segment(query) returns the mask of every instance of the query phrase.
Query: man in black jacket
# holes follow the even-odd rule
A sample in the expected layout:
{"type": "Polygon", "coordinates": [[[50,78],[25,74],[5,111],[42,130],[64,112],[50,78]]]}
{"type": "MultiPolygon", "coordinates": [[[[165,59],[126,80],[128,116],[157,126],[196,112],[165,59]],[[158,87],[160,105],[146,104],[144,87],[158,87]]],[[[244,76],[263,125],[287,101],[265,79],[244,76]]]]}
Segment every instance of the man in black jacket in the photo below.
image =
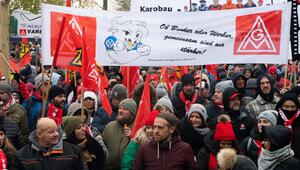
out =
{"type": "Polygon", "coordinates": [[[63,132],[56,124],[52,119],[48,118],[41,118],[37,124],[37,129],[30,133],[29,140],[32,143],[25,146],[16,153],[16,162],[13,169],[21,170],[40,169],[49,170],[53,169],[58,170],[83,170],[87,169],[79,150],[78,150],[76,146],[66,142],[63,142],[62,136],[63,132]]]}
{"type": "Polygon", "coordinates": [[[179,95],[180,96],[175,97],[171,100],[174,108],[174,113],[178,119],[182,119],[186,114],[189,110],[191,105],[195,103],[203,104],[203,102],[197,94],[195,90],[195,80],[192,74],[186,74],[182,76],[181,81],[182,85],[182,89],[179,95]]]}

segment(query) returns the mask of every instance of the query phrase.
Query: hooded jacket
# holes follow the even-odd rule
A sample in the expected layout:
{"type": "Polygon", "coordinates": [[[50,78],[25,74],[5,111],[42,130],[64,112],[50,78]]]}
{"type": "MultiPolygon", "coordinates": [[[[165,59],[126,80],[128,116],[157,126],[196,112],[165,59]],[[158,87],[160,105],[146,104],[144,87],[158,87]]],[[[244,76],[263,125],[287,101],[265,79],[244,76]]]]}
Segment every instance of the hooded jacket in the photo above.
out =
{"type": "Polygon", "coordinates": [[[80,152],[76,146],[69,143],[63,141],[62,136],[63,132],[61,128],[59,132],[60,136],[59,142],[55,145],[49,148],[44,148],[39,145],[36,136],[36,130],[30,133],[29,140],[32,143],[27,145],[21,149],[16,153],[16,160],[14,168],[18,170],[30,170],[34,169],[53,170],[51,169],[60,170],[86,170],[86,166],[80,153],[80,152]]]}
{"type": "MultiPolygon", "coordinates": [[[[299,118],[296,118],[291,126],[292,126],[293,135],[292,137],[291,146],[295,153],[295,158],[300,159],[300,144],[299,146],[300,140],[300,116],[297,117],[299,118]]],[[[277,112],[280,108],[282,108],[283,103],[288,100],[294,101],[294,102],[299,110],[300,109],[299,104],[299,102],[296,95],[293,93],[286,93],[280,100],[276,106],[276,108],[277,112]]],[[[294,110],[294,112],[282,110],[286,117],[289,119],[296,113],[294,110]]],[[[278,125],[284,125],[284,122],[280,115],[278,115],[277,122],[278,125]]]]}
{"type": "Polygon", "coordinates": [[[262,75],[258,77],[257,82],[257,87],[258,93],[264,100],[268,102],[272,102],[274,99],[274,90],[273,86],[274,84],[270,77],[266,75],[262,75]],[[269,81],[271,86],[271,90],[269,94],[264,94],[260,86],[260,83],[263,78],[267,78],[269,81]]]}
{"type": "Polygon", "coordinates": [[[246,87],[247,79],[242,73],[238,72],[236,73],[234,73],[231,78],[231,79],[234,85],[234,89],[235,87],[239,92],[241,94],[244,96],[246,91],[246,87]],[[238,89],[237,84],[236,82],[239,77],[241,77],[245,80],[244,84],[244,88],[239,88],[238,89]]]}
{"type": "Polygon", "coordinates": [[[256,120],[252,118],[252,117],[248,115],[243,111],[240,110],[236,111],[230,109],[229,107],[230,97],[234,95],[239,95],[239,93],[237,89],[228,87],[230,88],[226,88],[224,92],[223,93],[223,104],[225,113],[230,116],[235,134],[238,140],[239,141],[240,141],[248,136],[253,128],[256,126],[256,120]]]}
{"type": "Polygon", "coordinates": [[[136,156],[136,160],[135,161],[133,170],[188,170],[192,170],[196,169],[196,163],[194,159],[194,155],[191,147],[186,143],[181,141],[177,135],[165,146],[164,144],[163,146],[153,140],[141,146],[136,156]]]}

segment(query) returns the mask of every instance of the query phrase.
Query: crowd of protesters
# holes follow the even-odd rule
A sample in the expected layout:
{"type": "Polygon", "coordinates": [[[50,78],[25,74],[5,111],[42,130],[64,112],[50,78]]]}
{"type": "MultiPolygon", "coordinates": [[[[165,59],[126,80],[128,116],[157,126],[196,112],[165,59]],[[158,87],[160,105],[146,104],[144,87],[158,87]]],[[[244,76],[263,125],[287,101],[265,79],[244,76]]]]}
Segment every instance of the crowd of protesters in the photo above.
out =
{"type": "MultiPolygon", "coordinates": [[[[300,93],[298,65],[293,70],[292,65],[244,64],[233,64],[215,65],[213,70],[211,67],[189,66],[186,73],[182,73],[183,67],[167,67],[167,74],[162,72],[161,67],[140,67],[137,76],[139,80],[132,93],[123,81],[124,76],[120,72],[120,67],[105,67],[105,72],[108,78],[108,86],[106,90],[112,110],[111,114],[107,113],[102,103],[100,94],[96,91],[88,91],[82,85],[81,75],[77,72],[72,78],[66,77],[66,70],[55,67],[51,75],[49,68],[42,72],[39,56],[32,57],[31,65],[27,65],[18,73],[14,73],[12,78],[3,78],[0,84],[0,169],[25,170],[42,169],[73,170],[130,169],[169,170],[178,169],[221,170],[235,169],[242,170],[300,170],[300,117],[300,93]],[[146,77],[150,77],[150,96],[151,110],[144,119],[144,126],[138,130],[133,138],[131,135],[142,97],[146,77]],[[48,97],[44,103],[44,95],[48,97]]],[[[18,43],[12,50],[11,57],[18,59],[18,43]]],[[[32,45],[31,48],[34,52],[36,46],[32,45]]]]}

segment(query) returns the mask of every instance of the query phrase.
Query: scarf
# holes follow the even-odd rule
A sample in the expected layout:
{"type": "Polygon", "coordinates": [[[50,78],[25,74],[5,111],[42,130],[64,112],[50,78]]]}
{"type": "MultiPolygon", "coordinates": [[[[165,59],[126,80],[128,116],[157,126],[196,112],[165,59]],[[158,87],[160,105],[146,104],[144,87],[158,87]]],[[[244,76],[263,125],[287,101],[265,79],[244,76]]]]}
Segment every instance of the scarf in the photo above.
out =
{"type": "Polygon", "coordinates": [[[11,105],[15,103],[15,100],[10,96],[9,95],[8,102],[6,103],[1,104],[0,109],[0,113],[2,113],[6,112],[11,105]]]}
{"type": "Polygon", "coordinates": [[[300,112],[299,109],[289,120],[280,108],[279,110],[279,114],[281,118],[282,118],[284,122],[284,126],[288,128],[292,129],[292,126],[291,126],[296,118],[299,116],[300,112]]]}
{"type": "Polygon", "coordinates": [[[62,123],[62,121],[63,109],[57,107],[51,102],[50,104],[49,102],[48,109],[48,117],[54,120],[58,126],[62,123]]]}
{"type": "Polygon", "coordinates": [[[262,142],[259,140],[254,140],[254,142],[256,145],[258,149],[258,158],[260,155],[263,147],[262,146],[262,142]]]}
{"type": "Polygon", "coordinates": [[[197,99],[197,95],[195,92],[194,94],[191,101],[185,98],[185,96],[183,92],[184,91],[181,91],[179,96],[181,101],[184,103],[185,103],[185,109],[187,113],[190,109],[191,105],[195,103],[197,99]]]}
{"type": "Polygon", "coordinates": [[[0,162],[1,160],[0,166],[0,170],[7,170],[8,166],[7,165],[7,159],[5,154],[3,150],[1,148],[0,150],[0,162]]]}
{"type": "Polygon", "coordinates": [[[288,145],[284,147],[275,151],[268,151],[264,149],[263,148],[261,154],[258,160],[258,170],[273,170],[279,164],[283,161],[284,161],[289,158],[293,156],[294,154],[293,150],[291,149],[291,145],[288,145]]]}
{"type": "Polygon", "coordinates": [[[208,170],[217,170],[218,169],[216,155],[215,155],[212,153],[210,153],[209,157],[209,161],[208,170]]]}
{"type": "Polygon", "coordinates": [[[209,133],[210,131],[210,129],[208,128],[194,128],[195,132],[196,131],[201,135],[205,135],[209,133]]]}

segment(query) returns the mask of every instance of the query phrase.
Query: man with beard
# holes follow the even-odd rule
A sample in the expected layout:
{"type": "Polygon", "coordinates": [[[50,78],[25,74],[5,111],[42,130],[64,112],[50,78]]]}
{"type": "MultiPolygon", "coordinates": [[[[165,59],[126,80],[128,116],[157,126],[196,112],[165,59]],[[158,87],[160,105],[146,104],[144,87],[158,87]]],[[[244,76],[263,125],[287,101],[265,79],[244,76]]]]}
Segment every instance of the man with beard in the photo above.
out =
{"type": "Polygon", "coordinates": [[[257,80],[257,87],[258,95],[255,100],[251,101],[246,107],[247,112],[254,118],[255,118],[262,112],[268,110],[275,110],[275,107],[279,100],[275,95],[274,97],[273,86],[272,82],[269,76],[265,75],[261,75],[257,80]]]}
{"type": "Polygon", "coordinates": [[[248,115],[243,111],[240,108],[242,95],[239,93],[237,89],[231,87],[227,87],[223,93],[222,101],[223,100],[224,111],[230,118],[232,122],[234,132],[235,132],[237,140],[240,141],[249,135],[251,131],[255,126],[256,122],[255,119],[248,115]]]}
{"type": "Polygon", "coordinates": [[[231,78],[232,81],[234,85],[234,89],[235,87],[239,92],[241,94],[244,96],[246,91],[246,86],[247,78],[242,74],[243,73],[237,72],[233,74],[231,78]]]}
{"type": "Polygon", "coordinates": [[[0,85],[0,115],[4,117],[8,117],[18,125],[20,132],[20,137],[21,141],[19,141],[19,143],[24,144],[26,143],[28,134],[29,134],[28,123],[26,110],[20,105],[16,103],[11,95],[10,89],[11,89],[10,85],[9,84],[5,82],[1,82],[0,85]]]}
{"type": "Polygon", "coordinates": [[[197,94],[195,90],[195,80],[193,75],[191,74],[186,74],[182,76],[181,81],[182,85],[182,89],[179,95],[171,100],[174,108],[174,113],[178,119],[182,119],[190,109],[191,105],[195,103],[203,104],[203,102],[199,96],[197,94]]]}
{"type": "MultiPolygon", "coordinates": [[[[48,98],[49,102],[46,109],[46,112],[45,112],[49,118],[53,119],[57,124],[58,125],[60,125],[62,121],[62,117],[67,115],[67,111],[65,108],[66,98],[66,94],[64,90],[60,87],[56,85],[53,85],[50,89],[48,98]]],[[[40,115],[41,116],[43,116],[41,110],[40,115]]]]}
{"type": "Polygon", "coordinates": [[[121,159],[126,148],[130,140],[131,130],[133,126],[134,121],[136,114],[137,109],[137,105],[133,99],[123,99],[119,105],[118,114],[116,120],[111,122],[107,124],[102,134],[103,138],[104,141],[107,147],[108,153],[109,153],[107,159],[107,169],[110,170],[117,169],[115,170],[120,169],[120,165],[121,159]]]}
{"type": "Polygon", "coordinates": [[[193,151],[190,145],[184,142],[182,142],[180,138],[176,129],[177,125],[178,125],[179,121],[173,114],[167,113],[161,113],[155,118],[153,126],[154,130],[154,135],[153,139],[149,142],[141,146],[138,151],[134,165],[134,170],[149,169],[155,170],[159,170],[166,169],[166,170],[173,169],[181,169],[192,170],[196,169],[196,163],[194,157],[193,151]]]}

